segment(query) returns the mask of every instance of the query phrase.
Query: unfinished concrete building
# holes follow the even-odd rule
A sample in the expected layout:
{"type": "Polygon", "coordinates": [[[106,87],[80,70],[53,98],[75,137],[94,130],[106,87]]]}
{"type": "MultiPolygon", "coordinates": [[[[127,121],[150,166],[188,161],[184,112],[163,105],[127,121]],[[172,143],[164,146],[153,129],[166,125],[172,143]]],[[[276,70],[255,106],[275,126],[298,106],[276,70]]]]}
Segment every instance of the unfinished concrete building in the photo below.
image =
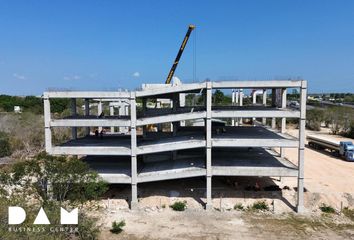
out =
{"type": "Polygon", "coordinates": [[[212,209],[212,177],[217,176],[275,176],[298,177],[297,212],[303,211],[304,151],[306,99],[307,84],[304,80],[287,81],[233,81],[192,83],[188,84],[145,86],[142,90],[127,92],[112,92],[56,91],[44,93],[45,134],[47,153],[55,155],[82,155],[103,178],[110,183],[131,185],[131,209],[138,206],[138,189],[139,183],[204,176],[206,180],[206,209],[212,209]],[[56,98],[67,98],[72,100],[71,116],[56,119],[51,112],[50,101],[56,98]],[[232,105],[226,106],[214,104],[212,96],[216,89],[229,91],[232,96],[232,105]],[[55,128],[67,128],[71,128],[72,139],[64,143],[54,144],[52,137],[55,128]],[[300,109],[287,108],[287,91],[290,87],[300,90],[300,109]],[[286,134],[286,118],[299,119],[299,137],[295,138],[286,134]],[[298,148],[298,164],[295,165],[283,157],[283,148],[298,148]],[[198,104],[186,104],[187,97],[197,93],[203,100],[198,104]],[[253,98],[249,105],[244,105],[244,91],[250,91],[253,98]],[[169,99],[162,103],[163,107],[158,107],[158,99],[169,99]],[[276,119],[279,119],[280,127],[276,129],[276,119]],[[281,148],[280,153],[273,151],[274,148],[281,148]],[[80,102],[84,108],[78,107],[80,102]],[[267,100],[267,94],[272,97],[267,100]]]}

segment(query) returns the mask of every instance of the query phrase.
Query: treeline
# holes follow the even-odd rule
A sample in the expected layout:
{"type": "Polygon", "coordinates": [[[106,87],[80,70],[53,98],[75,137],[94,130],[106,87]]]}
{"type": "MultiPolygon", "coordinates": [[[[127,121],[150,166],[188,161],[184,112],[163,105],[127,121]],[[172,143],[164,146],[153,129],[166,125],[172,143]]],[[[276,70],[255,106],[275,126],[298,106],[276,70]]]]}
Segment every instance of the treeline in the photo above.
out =
{"type": "MultiPolygon", "coordinates": [[[[15,96],[4,95],[0,95],[0,111],[5,112],[13,112],[15,106],[20,106],[22,111],[25,112],[31,112],[37,114],[42,114],[43,112],[43,102],[42,98],[34,96],[27,96],[23,97],[15,96]]],[[[61,113],[65,110],[69,108],[70,104],[70,99],[51,99],[51,110],[52,112],[61,113]]]]}
{"type": "Polygon", "coordinates": [[[319,131],[322,125],[323,125],[331,129],[332,134],[339,134],[347,137],[354,138],[354,109],[346,107],[329,107],[324,109],[318,108],[307,110],[307,128],[311,130],[319,131]]]}

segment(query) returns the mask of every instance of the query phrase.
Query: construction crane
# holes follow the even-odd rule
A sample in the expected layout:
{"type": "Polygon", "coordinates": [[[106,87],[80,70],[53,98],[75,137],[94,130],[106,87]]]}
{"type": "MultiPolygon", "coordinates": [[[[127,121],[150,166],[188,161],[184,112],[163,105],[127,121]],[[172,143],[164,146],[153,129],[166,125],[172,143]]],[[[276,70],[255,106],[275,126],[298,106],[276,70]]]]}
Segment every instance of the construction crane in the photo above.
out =
{"type": "Polygon", "coordinates": [[[193,24],[189,25],[187,32],[182,43],[178,53],[172,66],[165,82],[165,84],[170,84],[173,76],[178,64],[184,50],[190,36],[191,32],[195,29],[195,25],[191,25],[193,24]]]}

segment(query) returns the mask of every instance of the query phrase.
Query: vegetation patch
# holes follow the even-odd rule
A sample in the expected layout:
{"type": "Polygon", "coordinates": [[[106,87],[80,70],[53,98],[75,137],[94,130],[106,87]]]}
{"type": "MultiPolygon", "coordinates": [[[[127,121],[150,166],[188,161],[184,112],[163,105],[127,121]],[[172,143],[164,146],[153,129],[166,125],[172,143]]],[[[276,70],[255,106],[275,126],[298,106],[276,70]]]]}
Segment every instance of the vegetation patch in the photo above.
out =
{"type": "Polygon", "coordinates": [[[353,209],[346,207],[345,207],[342,212],[344,215],[353,221],[354,221],[354,209],[353,209]]]}
{"type": "Polygon", "coordinates": [[[107,189],[107,184],[100,178],[96,172],[91,171],[85,163],[76,158],[59,157],[47,156],[44,152],[31,160],[24,161],[20,161],[6,168],[0,168],[0,239],[37,239],[41,240],[62,239],[97,239],[100,227],[96,225],[98,220],[87,214],[83,204],[88,201],[100,198],[107,189]],[[63,227],[60,223],[60,207],[69,208],[76,207],[80,207],[79,218],[79,223],[75,231],[52,232],[46,229],[45,233],[40,231],[9,231],[7,206],[19,206],[25,209],[27,215],[26,219],[19,227],[26,229],[33,229],[33,222],[39,210],[42,206],[53,228],[59,228],[63,227]]]}
{"type": "Polygon", "coordinates": [[[319,207],[321,211],[325,213],[334,214],[336,212],[334,208],[329,205],[323,204],[319,207]]]}
{"type": "Polygon", "coordinates": [[[183,211],[187,208],[186,203],[186,201],[178,201],[169,206],[175,211],[183,211]]]}
{"type": "Polygon", "coordinates": [[[262,200],[264,201],[257,201],[253,203],[250,207],[251,210],[260,211],[268,211],[269,209],[269,207],[266,201],[262,200]]]}
{"type": "Polygon", "coordinates": [[[8,134],[7,134],[4,132],[0,132],[0,157],[4,157],[9,156],[11,155],[10,140],[8,134]]]}
{"type": "Polygon", "coordinates": [[[234,205],[234,210],[244,210],[244,206],[240,203],[238,203],[234,205]]]}
{"type": "Polygon", "coordinates": [[[123,227],[126,225],[124,220],[123,220],[119,222],[114,221],[112,224],[112,229],[110,231],[115,234],[118,234],[122,232],[123,231],[123,227]]]}

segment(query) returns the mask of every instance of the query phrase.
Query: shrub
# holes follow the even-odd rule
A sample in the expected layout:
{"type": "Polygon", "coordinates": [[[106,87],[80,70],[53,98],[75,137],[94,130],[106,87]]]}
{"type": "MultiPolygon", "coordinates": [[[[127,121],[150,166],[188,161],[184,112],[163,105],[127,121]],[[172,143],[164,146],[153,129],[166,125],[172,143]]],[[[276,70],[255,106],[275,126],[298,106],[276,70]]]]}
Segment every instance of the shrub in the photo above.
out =
{"type": "Polygon", "coordinates": [[[320,207],[320,210],[325,213],[331,213],[331,214],[335,213],[335,209],[332,207],[328,205],[324,204],[323,203],[320,207]]]}
{"type": "Polygon", "coordinates": [[[122,232],[123,231],[123,227],[126,225],[124,220],[121,221],[117,223],[115,220],[112,224],[112,229],[110,231],[115,234],[118,234],[122,232]]]}
{"type": "Polygon", "coordinates": [[[10,141],[8,135],[4,132],[0,132],[0,157],[5,157],[11,155],[10,141]]]}
{"type": "Polygon", "coordinates": [[[108,187],[107,183],[101,179],[97,173],[89,169],[89,166],[84,162],[74,157],[54,156],[50,156],[43,152],[42,152],[32,160],[17,162],[12,166],[10,175],[12,185],[22,188],[22,192],[28,191],[36,194],[41,200],[46,201],[53,198],[61,202],[67,201],[79,203],[83,203],[89,200],[93,200],[97,199],[107,191],[108,187]],[[51,188],[48,188],[48,183],[50,183],[51,188]]]}
{"type": "Polygon", "coordinates": [[[346,206],[343,210],[343,214],[347,217],[353,221],[354,221],[354,209],[351,209],[347,207],[346,206]]]}
{"type": "Polygon", "coordinates": [[[169,206],[175,211],[184,211],[186,208],[186,201],[178,201],[173,204],[169,206]]]}
{"type": "Polygon", "coordinates": [[[267,201],[262,200],[264,201],[258,201],[254,202],[252,206],[251,207],[252,210],[264,210],[268,211],[269,209],[269,207],[267,203],[265,202],[267,201]]]}
{"type": "Polygon", "coordinates": [[[234,205],[234,210],[243,210],[244,208],[242,204],[240,203],[238,203],[234,205]]]}
{"type": "Polygon", "coordinates": [[[325,119],[325,114],[324,110],[319,109],[315,108],[316,109],[307,110],[307,118],[306,125],[308,129],[318,131],[320,130],[321,124],[325,119]]]}

